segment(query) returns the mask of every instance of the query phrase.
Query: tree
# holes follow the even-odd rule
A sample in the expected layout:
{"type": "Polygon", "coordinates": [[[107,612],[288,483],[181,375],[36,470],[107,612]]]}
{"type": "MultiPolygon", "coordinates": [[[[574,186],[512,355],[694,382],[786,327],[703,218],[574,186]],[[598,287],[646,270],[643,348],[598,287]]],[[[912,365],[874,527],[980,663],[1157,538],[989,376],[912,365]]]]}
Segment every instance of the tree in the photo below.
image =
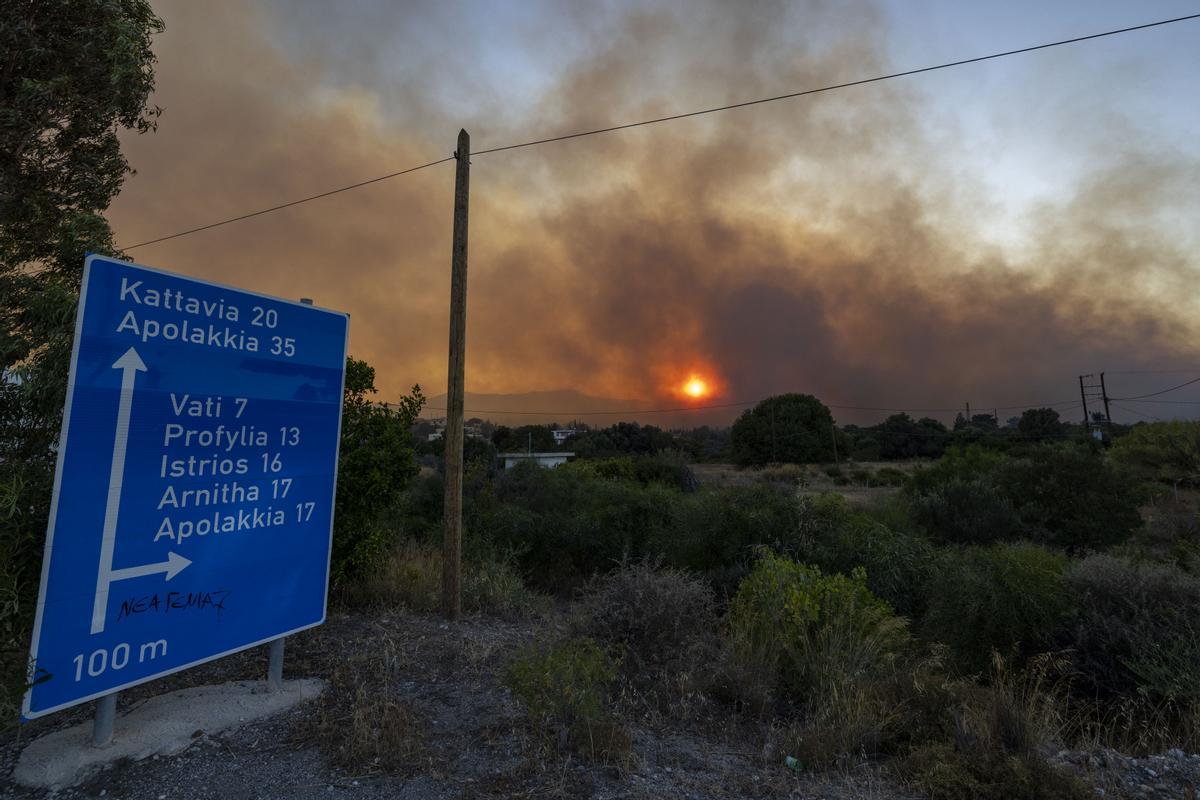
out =
{"type": "Polygon", "coordinates": [[[1012,503],[1032,540],[1076,552],[1107,547],[1123,542],[1143,523],[1138,508],[1143,496],[1138,486],[1106,459],[1099,446],[1070,444],[1042,444],[1022,458],[1004,460],[993,477],[998,488],[1012,503]]]}
{"type": "MultiPolygon", "coordinates": [[[[152,36],[164,27],[146,0],[19,0],[5,3],[0,18],[0,195],[0,607],[0,653],[20,654],[25,648],[50,503],[56,443],[60,427],[82,268],[86,251],[119,255],[103,213],[131,170],[120,150],[117,130],[152,131],[159,109],[146,104],[154,86],[152,36]]],[[[7,654],[0,668],[9,676],[14,669],[7,654]]]]}
{"type": "Polygon", "coordinates": [[[879,441],[879,455],[886,460],[926,457],[935,458],[942,456],[949,444],[951,436],[944,425],[938,421],[927,417],[914,421],[907,413],[898,413],[889,417],[870,430],[876,431],[879,441]]]}
{"type": "Polygon", "coordinates": [[[745,411],[735,423],[731,432],[731,448],[735,462],[742,466],[761,465],[774,462],[809,463],[833,460],[834,421],[828,408],[813,396],[804,394],[784,394],[767,398],[751,409],[745,411]]]}
{"type": "Polygon", "coordinates": [[[1063,431],[1063,425],[1060,420],[1060,415],[1056,410],[1049,408],[1031,408],[1024,411],[1019,420],[1017,426],[1019,432],[1025,438],[1038,441],[1059,436],[1063,431]]]}
{"type": "Polygon", "coordinates": [[[411,437],[411,426],[423,407],[425,399],[419,386],[414,386],[410,395],[401,398],[396,410],[376,406],[368,396],[376,393],[374,368],[364,361],[348,358],[344,391],[332,560],[333,579],[349,578],[369,567],[389,542],[390,534],[380,523],[381,513],[391,510],[408,483],[418,472],[411,437]]]}
{"type": "Polygon", "coordinates": [[[1172,421],[1137,425],[1126,435],[1116,440],[1112,450],[1112,456],[1114,460],[1128,467],[1144,479],[1161,481],[1175,485],[1200,485],[1200,421],[1172,421]]]}
{"type": "Polygon", "coordinates": [[[652,425],[643,426],[635,422],[621,422],[607,428],[583,432],[571,438],[569,445],[572,451],[582,458],[611,457],[625,455],[650,455],[679,448],[676,437],[670,433],[652,425]]]}
{"type": "Polygon", "coordinates": [[[557,444],[552,431],[547,425],[528,425],[515,428],[500,425],[492,435],[492,442],[499,453],[510,452],[542,452],[553,451],[557,449],[557,444]]]}

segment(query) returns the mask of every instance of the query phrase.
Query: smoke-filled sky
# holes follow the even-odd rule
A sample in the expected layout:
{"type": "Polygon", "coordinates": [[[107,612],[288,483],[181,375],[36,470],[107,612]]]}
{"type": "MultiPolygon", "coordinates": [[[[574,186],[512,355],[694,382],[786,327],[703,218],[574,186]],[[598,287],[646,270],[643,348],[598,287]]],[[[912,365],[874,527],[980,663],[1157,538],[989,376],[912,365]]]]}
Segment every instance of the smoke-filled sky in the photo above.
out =
{"type": "MultiPolygon", "coordinates": [[[[1110,394],[1127,398],[1200,376],[1200,109],[1195,92],[1199,20],[979,64],[616,133],[477,157],[472,161],[467,386],[470,392],[507,394],[565,389],[657,408],[738,402],[785,391],[809,392],[836,406],[987,409],[1077,399],[1079,374],[1107,370],[1110,394]],[[694,373],[716,390],[702,402],[679,397],[679,387],[694,373]]],[[[127,245],[449,156],[460,126],[470,131],[474,150],[811,88],[1200,11],[1200,3],[1171,0],[984,3],[943,0],[759,2],[258,2],[155,2],[168,28],[157,38],[159,131],[124,139],[133,175],[110,212],[119,243],[127,245]]],[[[351,353],[374,364],[384,400],[419,382],[430,396],[445,391],[453,166],[453,162],[240,223],[129,251],[137,262],[286,297],[308,297],[351,314],[351,353]]],[[[1193,416],[1199,405],[1125,402],[1113,418],[1193,416]]],[[[673,424],[730,421],[738,408],[640,419],[673,424]]],[[[839,421],[870,422],[884,414],[841,409],[839,421]]],[[[1158,399],[1200,400],[1199,384],[1158,399]]]]}

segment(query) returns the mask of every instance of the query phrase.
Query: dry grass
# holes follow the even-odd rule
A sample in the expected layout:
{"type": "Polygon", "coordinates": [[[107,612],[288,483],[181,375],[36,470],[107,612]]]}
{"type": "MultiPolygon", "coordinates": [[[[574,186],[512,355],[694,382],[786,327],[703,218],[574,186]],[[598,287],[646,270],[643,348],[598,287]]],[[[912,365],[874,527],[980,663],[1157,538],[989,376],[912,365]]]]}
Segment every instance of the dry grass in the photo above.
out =
{"type": "MultiPolygon", "coordinates": [[[[352,607],[368,608],[401,607],[419,611],[437,611],[441,601],[442,559],[440,549],[432,545],[406,539],[396,544],[377,568],[360,580],[342,590],[342,600],[352,607]]],[[[538,597],[528,590],[515,570],[506,563],[493,561],[463,563],[462,604],[464,611],[517,617],[529,614],[542,605],[538,597]]]]}
{"type": "Polygon", "coordinates": [[[410,774],[428,762],[426,723],[423,717],[399,699],[394,684],[406,664],[399,648],[388,638],[380,638],[371,652],[357,653],[336,663],[328,677],[329,684],[313,713],[306,716],[293,735],[299,741],[316,741],[332,765],[363,774],[382,772],[410,774]]]}

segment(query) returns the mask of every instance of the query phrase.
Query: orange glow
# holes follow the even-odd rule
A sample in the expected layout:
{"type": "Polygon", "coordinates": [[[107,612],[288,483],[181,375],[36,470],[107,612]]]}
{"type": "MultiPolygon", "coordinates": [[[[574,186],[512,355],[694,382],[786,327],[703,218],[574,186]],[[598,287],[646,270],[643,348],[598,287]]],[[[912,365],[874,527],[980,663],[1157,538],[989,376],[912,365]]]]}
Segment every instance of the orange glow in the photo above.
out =
{"type": "Polygon", "coordinates": [[[683,387],[683,392],[688,396],[697,399],[706,398],[710,393],[710,389],[708,383],[700,377],[692,376],[686,382],[683,387]]]}

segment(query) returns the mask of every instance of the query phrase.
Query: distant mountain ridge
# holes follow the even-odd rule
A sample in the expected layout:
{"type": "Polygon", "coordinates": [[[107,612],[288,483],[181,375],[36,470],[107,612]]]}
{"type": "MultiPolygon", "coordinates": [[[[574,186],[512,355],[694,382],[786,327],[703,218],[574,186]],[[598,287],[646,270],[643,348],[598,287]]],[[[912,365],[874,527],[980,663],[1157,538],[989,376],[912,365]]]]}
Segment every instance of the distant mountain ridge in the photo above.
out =
{"type": "MultiPolygon", "coordinates": [[[[645,401],[590,396],[571,389],[509,394],[495,394],[467,392],[465,396],[465,415],[468,419],[476,417],[500,424],[513,425],[557,422],[565,424],[579,416],[583,421],[601,426],[636,418],[640,412],[654,407],[651,402],[645,401]]],[[[447,395],[443,393],[429,398],[426,407],[421,416],[426,419],[445,417],[447,395]]]]}

